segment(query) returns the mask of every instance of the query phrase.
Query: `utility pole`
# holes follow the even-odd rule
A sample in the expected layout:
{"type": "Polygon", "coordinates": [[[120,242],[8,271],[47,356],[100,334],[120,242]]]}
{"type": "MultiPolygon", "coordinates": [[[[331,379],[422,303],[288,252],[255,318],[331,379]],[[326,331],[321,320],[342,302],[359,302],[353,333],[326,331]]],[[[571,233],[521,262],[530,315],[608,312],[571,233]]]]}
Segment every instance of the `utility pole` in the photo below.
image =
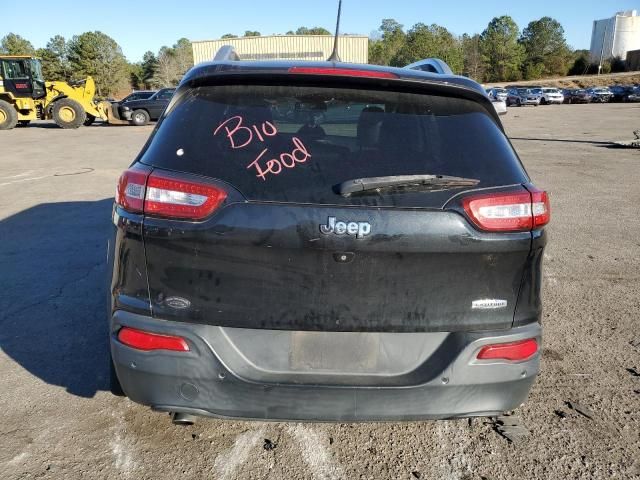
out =
{"type": "Polygon", "coordinates": [[[606,36],[608,28],[608,21],[605,25],[604,33],[602,43],[598,68],[598,73],[596,74],[600,75],[601,73],[602,66],[603,60],[604,47],[606,39],[606,36]]]}

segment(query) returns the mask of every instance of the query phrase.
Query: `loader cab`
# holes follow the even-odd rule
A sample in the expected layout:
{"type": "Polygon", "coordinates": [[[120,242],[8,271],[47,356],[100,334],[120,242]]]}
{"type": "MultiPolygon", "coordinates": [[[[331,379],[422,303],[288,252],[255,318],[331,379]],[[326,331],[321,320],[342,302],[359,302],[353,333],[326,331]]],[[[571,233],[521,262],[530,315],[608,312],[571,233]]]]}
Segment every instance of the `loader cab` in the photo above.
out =
{"type": "Polygon", "coordinates": [[[46,96],[45,83],[42,73],[41,63],[39,59],[27,56],[0,56],[0,75],[2,79],[5,92],[11,93],[14,97],[21,98],[30,98],[37,99],[46,96]]]}

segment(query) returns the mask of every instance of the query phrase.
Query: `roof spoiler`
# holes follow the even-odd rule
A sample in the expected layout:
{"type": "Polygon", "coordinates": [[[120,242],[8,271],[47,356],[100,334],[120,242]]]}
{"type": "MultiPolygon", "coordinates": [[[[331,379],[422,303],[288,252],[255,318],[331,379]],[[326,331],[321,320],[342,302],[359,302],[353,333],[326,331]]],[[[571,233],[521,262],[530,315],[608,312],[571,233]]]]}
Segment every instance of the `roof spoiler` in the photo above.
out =
{"type": "Polygon", "coordinates": [[[427,58],[410,64],[405,66],[404,68],[424,71],[434,73],[446,75],[453,75],[452,71],[448,64],[442,60],[437,58],[427,58]]]}
{"type": "Polygon", "coordinates": [[[214,56],[213,61],[240,61],[241,59],[237,53],[232,45],[225,45],[220,47],[214,56]]]}

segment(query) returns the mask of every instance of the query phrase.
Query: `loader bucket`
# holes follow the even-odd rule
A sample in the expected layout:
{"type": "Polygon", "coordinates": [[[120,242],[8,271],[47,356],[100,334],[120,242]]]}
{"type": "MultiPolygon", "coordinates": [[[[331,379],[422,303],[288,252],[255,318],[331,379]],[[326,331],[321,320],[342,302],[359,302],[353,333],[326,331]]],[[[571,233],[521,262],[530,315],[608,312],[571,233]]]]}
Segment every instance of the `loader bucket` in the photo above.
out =
{"type": "Polygon", "coordinates": [[[129,121],[120,119],[117,110],[117,106],[113,105],[109,102],[103,101],[98,104],[98,108],[104,115],[109,125],[129,125],[129,121]]]}

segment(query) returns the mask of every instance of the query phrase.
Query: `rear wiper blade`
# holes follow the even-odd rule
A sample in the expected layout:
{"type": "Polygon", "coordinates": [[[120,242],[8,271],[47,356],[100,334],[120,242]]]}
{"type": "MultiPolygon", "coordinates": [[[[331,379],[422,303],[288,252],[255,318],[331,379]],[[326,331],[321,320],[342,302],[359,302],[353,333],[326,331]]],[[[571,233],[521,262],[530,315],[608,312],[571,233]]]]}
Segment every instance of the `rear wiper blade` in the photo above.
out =
{"type": "Polygon", "coordinates": [[[398,175],[396,176],[370,177],[347,180],[341,183],[337,186],[337,190],[340,195],[347,197],[353,194],[364,192],[397,188],[412,191],[426,189],[431,190],[435,189],[442,190],[451,188],[476,186],[481,180],[476,179],[442,175],[398,175]]]}

